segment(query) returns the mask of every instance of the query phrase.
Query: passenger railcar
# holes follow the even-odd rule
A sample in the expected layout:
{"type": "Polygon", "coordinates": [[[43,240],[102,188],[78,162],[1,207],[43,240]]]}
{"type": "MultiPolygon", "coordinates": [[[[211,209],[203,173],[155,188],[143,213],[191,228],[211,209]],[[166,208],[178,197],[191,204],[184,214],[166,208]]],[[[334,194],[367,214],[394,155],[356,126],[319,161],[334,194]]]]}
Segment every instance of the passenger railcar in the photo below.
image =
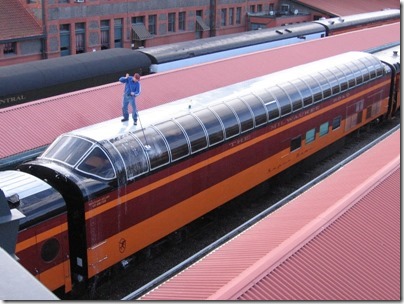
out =
{"type": "Polygon", "coordinates": [[[115,48],[106,50],[37,61],[0,67],[0,108],[3,108],[44,98],[113,82],[129,71],[135,72],[148,75],[151,61],[145,54],[128,49],[120,48],[115,48]]]}
{"type": "Polygon", "coordinates": [[[248,32],[226,35],[135,50],[123,49],[112,49],[20,64],[0,68],[0,109],[14,105],[108,83],[115,82],[121,75],[125,75],[129,71],[146,75],[150,73],[160,72],[238,55],[319,38],[340,33],[344,31],[351,31],[363,27],[374,26],[400,20],[400,10],[394,9],[384,11],[354,15],[341,18],[335,18],[317,21],[294,24],[248,32]]]}
{"type": "Polygon", "coordinates": [[[255,186],[326,148],[362,126],[377,119],[388,118],[392,113],[390,94],[397,72],[390,67],[399,65],[400,56],[393,57],[387,65],[376,56],[360,52],[347,53],[193,96],[191,105],[189,97],[140,112],[140,127],[122,124],[118,118],[63,134],[54,141],[40,157],[19,167],[20,172],[6,171],[0,173],[0,188],[22,213],[30,212],[31,218],[20,230],[15,251],[22,265],[26,267],[52,290],[59,289],[69,292],[87,284],[90,280],[112,266],[255,186]],[[38,184],[29,194],[23,193],[19,185],[19,178],[38,184]],[[16,184],[8,177],[16,174],[16,184]],[[46,190],[53,194],[40,195],[46,190]],[[20,203],[16,198],[20,194],[20,203]]]}
{"type": "Polygon", "coordinates": [[[190,41],[152,47],[140,50],[150,57],[152,63],[150,69],[151,72],[156,73],[212,61],[272,48],[321,38],[326,36],[326,28],[322,25],[312,22],[296,24],[245,32],[206,38],[199,40],[190,41]]]}
{"type": "Polygon", "coordinates": [[[355,30],[360,29],[377,26],[394,22],[399,22],[401,17],[400,10],[394,9],[387,9],[385,10],[365,13],[346,16],[347,17],[338,17],[313,21],[320,24],[321,24],[325,27],[327,32],[327,36],[339,34],[355,30]]]}

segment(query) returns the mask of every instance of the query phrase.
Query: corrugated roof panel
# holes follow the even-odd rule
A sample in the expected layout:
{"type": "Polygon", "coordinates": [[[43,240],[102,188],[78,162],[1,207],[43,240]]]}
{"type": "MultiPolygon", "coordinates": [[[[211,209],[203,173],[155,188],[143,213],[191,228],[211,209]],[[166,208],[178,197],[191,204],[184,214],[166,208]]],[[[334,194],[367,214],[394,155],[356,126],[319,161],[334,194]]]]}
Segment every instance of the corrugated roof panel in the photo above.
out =
{"type": "Polygon", "coordinates": [[[400,206],[397,202],[397,185],[400,181],[399,168],[396,171],[341,217],[310,242],[308,246],[303,247],[288,259],[279,267],[238,298],[244,300],[260,300],[264,299],[277,300],[398,300],[400,296],[400,252],[399,248],[400,238],[398,227],[400,220],[400,206]],[[386,200],[393,203],[385,205],[386,200]],[[261,293],[264,288],[265,294],[261,293]]]}
{"type": "Polygon", "coordinates": [[[400,130],[396,132],[371,149],[304,193],[185,270],[142,297],[139,300],[200,300],[204,299],[219,300],[230,299],[253,300],[400,300],[400,130]],[[180,294],[170,292],[173,290],[181,290],[180,294]]]}

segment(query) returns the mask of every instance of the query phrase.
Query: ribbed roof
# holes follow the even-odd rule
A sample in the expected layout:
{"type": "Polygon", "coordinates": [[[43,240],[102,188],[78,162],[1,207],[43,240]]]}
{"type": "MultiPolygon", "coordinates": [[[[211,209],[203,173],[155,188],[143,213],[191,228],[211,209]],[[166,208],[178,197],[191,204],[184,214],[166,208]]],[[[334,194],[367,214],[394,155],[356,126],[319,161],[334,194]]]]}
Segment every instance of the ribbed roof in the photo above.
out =
{"type": "Polygon", "coordinates": [[[400,130],[396,132],[307,191],[265,218],[255,225],[174,277],[140,298],[140,300],[318,300],[400,300],[400,130]]]}
{"type": "Polygon", "coordinates": [[[43,34],[41,26],[34,18],[33,16],[29,14],[27,10],[24,8],[19,0],[0,0],[0,40],[4,40],[16,38],[24,38],[41,35],[43,34]]]}
{"type": "MultiPolygon", "coordinates": [[[[382,26],[301,43],[292,46],[275,48],[270,50],[242,56],[169,72],[161,73],[142,77],[142,95],[137,99],[138,111],[161,104],[197,94],[291,67],[345,52],[355,50],[364,50],[400,40],[400,23],[382,26]]],[[[4,131],[0,133],[0,142],[7,143],[0,146],[0,160],[34,149],[48,145],[60,134],[82,127],[115,118],[120,119],[123,85],[117,82],[111,84],[62,95],[0,110],[0,128],[4,131]]]]}
{"type": "Polygon", "coordinates": [[[312,8],[327,12],[336,16],[346,16],[354,14],[370,12],[375,11],[379,11],[385,9],[400,9],[400,0],[354,0],[356,1],[348,0],[329,1],[323,0],[292,0],[294,2],[308,6],[312,8]]]}

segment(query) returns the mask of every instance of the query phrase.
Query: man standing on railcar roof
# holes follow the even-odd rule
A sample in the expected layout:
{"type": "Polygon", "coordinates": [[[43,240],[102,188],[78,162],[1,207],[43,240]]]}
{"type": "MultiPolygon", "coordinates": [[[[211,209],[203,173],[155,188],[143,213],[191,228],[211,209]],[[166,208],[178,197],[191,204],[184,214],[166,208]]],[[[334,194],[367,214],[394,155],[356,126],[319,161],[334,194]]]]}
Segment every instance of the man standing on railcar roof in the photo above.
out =
{"type": "Polygon", "coordinates": [[[127,73],[125,77],[120,77],[119,80],[121,83],[125,83],[124,96],[123,95],[122,107],[123,119],[120,121],[124,122],[129,120],[129,116],[128,107],[130,103],[132,110],[132,116],[134,121],[134,125],[137,125],[137,119],[138,117],[136,103],[136,97],[140,95],[141,92],[140,75],[136,72],[133,77],[127,73]]]}

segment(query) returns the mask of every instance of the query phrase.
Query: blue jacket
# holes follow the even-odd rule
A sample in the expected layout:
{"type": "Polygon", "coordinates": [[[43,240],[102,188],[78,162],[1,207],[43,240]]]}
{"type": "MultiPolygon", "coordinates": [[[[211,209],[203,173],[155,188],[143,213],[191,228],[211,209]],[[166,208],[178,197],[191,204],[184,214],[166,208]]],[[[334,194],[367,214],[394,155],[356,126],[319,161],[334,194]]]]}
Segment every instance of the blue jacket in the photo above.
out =
{"type": "Polygon", "coordinates": [[[124,77],[120,77],[119,80],[121,83],[125,83],[125,85],[124,94],[135,96],[139,96],[141,92],[141,86],[139,81],[136,82],[134,81],[132,76],[127,77],[129,78],[124,77]]]}

